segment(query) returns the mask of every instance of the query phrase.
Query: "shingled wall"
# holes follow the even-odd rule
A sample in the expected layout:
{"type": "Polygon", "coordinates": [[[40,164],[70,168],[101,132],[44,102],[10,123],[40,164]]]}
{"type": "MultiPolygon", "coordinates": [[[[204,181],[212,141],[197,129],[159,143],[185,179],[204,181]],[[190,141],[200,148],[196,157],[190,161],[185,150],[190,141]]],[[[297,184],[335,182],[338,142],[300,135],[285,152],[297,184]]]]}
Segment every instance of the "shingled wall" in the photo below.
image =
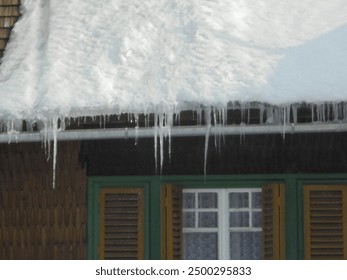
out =
{"type": "Polygon", "coordinates": [[[52,189],[52,159],[48,160],[41,143],[13,144],[0,144],[0,259],[86,259],[86,190],[87,184],[85,170],[79,163],[80,142],[70,142],[68,143],[59,143],[58,147],[56,189],[52,189]]]}
{"type": "Polygon", "coordinates": [[[13,27],[15,23],[18,19],[20,15],[20,0],[0,0],[0,58],[2,57],[6,47],[6,45],[10,37],[10,34],[13,27]]]}

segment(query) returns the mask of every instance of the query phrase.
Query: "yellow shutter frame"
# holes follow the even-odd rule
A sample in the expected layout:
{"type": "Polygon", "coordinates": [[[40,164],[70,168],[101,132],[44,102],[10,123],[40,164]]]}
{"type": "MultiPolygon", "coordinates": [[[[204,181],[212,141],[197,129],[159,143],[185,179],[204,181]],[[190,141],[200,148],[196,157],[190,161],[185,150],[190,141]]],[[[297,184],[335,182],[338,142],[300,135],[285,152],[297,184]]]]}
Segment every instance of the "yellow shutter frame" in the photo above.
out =
{"type": "Polygon", "coordinates": [[[304,185],[304,259],[347,259],[347,185],[304,185]]]}
{"type": "Polygon", "coordinates": [[[182,258],[182,190],[179,186],[171,184],[161,185],[161,259],[177,260],[182,258]]]}
{"type": "Polygon", "coordinates": [[[132,259],[144,259],[144,192],[142,188],[106,188],[100,190],[99,197],[99,209],[100,213],[99,234],[99,255],[100,259],[117,259],[121,260],[132,259]]]}
{"type": "Polygon", "coordinates": [[[285,259],[285,195],[284,184],[276,183],[265,185],[262,188],[262,249],[263,253],[262,255],[263,259],[285,259]]]}

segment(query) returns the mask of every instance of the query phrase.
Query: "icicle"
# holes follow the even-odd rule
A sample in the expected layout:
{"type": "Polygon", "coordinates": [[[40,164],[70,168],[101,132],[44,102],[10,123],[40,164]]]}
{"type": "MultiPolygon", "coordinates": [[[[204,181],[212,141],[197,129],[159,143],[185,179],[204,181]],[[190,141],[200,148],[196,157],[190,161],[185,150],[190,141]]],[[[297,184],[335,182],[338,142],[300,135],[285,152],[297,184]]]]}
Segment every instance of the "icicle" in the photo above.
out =
{"type": "Polygon", "coordinates": [[[217,115],[216,108],[213,108],[213,124],[216,125],[217,125],[218,121],[218,116],[217,115]]]}
{"type": "Polygon", "coordinates": [[[208,151],[209,139],[211,127],[211,124],[207,125],[207,128],[205,136],[205,140],[204,157],[204,176],[206,179],[207,171],[207,161],[208,151]]]}
{"type": "Polygon", "coordinates": [[[197,110],[197,125],[201,125],[202,123],[202,110],[200,106],[197,110]]]}
{"type": "Polygon", "coordinates": [[[160,114],[159,117],[159,138],[160,144],[159,142],[160,148],[160,175],[162,175],[163,164],[164,156],[164,139],[163,130],[165,119],[165,118],[164,114],[160,114]]]}
{"type": "Polygon", "coordinates": [[[207,170],[207,161],[208,151],[209,139],[211,128],[211,108],[206,108],[205,111],[205,120],[207,128],[206,130],[205,139],[204,157],[204,176],[206,180],[207,170]]]}
{"type": "Polygon", "coordinates": [[[287,108],[285,107],[281,110],[283,110],[283,128],[282,132],[283,142],[285,139],[286,131],[287,115],[287,108]]]}
{"type": "Polygon", "coordinates": [[[272,124],[274,121],[274,115],[273,108],[271,107],[266,107],[266,123],[268,124],[272,124]]]}
{"type": "MultiPolygon", "coordinates": [[[[221,128],[224,124],[224,113],[223,108],[214,108],[213,111],[213,116],[214,134],[214,143],[215,149],[219,152],[220,152],[221,144],[222,129],[221,128]]],[[[223,135],[224,137],[224,132],[223,135]]]]}
{"type": "MultiPolygon", "coordinates": [[[[227,123],[228,121],[228,112],[227,108],[223,108],[222,115],[222,121],[223,127],[229,123],[227,123]]],[[[225,144],[225,133],[223,129],[223,144],[225,144]]]]}
{"type": "Polygon", "coordinates": [[[333,108],[332,107],[333,111],[332,113],[333,115],[333,119],[336,123],[339,119],[339,107],[337,103],[335,102],[332,104],[333,108]]]}
{"type": "Polygon", "coordinates": [[[278,107],[274,107],[273,109],[274,113],[274,122],[275,124],[279,124],[281,123],[282,115],[281,113],[280,115],[280,111],[278,107]]]}
{"type": "Polygon", "coordinates": [[[64,117],[60,118],[60,123],[59,128],[62,132],[63,131],[66,129],[66,123],[64,118],[62,118],[64,117]]]}
{"type": "Polygon", "coordinates": [[[212,116],[213,116],[212,122],[214,126],[215,130],[214,128],[214,144],[216,151],[218,148],[218,134],[217,130],[218,124],[218,117],[216,108],[213,108],[212,112],[213,112],[212,116]]]}
{"type": "Polygon", "coordinates": [[[264,113],[264,105],[260,104],[261,105],[258,105],[259,110],[259,114],[260,124],[263,124],[264,120],[263,121],[264,113]]]}
{"type": "Polygon", "coordinates": [[[154,128],[153,126],[154,134],[154,149],[155,165],[155,172],[157,175],[158,168],[157,151],[157,139],[158,135],[157,118],[157,114],[154,114],[154,128]]]}
{"type": "Polygon", "coordinates": [[[297,105],[293,105],[291,108],[293,116],[293,123],[296,124],[297,124],[298,120],[297,117],[297,113],[298,109],[297,105]]]}
{"type": "Polygon", "coordinates": [[[322,121],[322,112],[323,114],[322,110],[322,106],[318,104],[317,105],[317,121],[320,122],[322,121]]]}
{"type": "Polygon", "coordinates": [[[250,124],[250,106],[249,104],[247,109],[248,113],[248,118],[247,123],[250,124]]]}
{"type": "Polygon", "coordinates": [[[47,161],[49,161],[50,157],[50,140],[48,134],[48,121],[49,120],[45,119],[43,125],[44,141],[43,139],[44,143],[44,147],[47,158],[47,161]]]}
{"type": "Polygon", "coordinates": [[[290,119],[291,109],[291,105],[288,105],[286,108],[286,119],[287,123],[290,123],[290,119]]]}
{"type": "Polygon", "coordinates": [[[169,158],[169,162],[171,165],[171,153],[172,149],[171,148],[172,144],[171,139],[171,126],[168,131],[169,146],[168,148],[169,158]]]}
{"type": "Polygon", "coordinates": [[[56,181],[56,174],[57,156],[57,139],[58,123],[57,119],[53,119],[53,128],[52,126],[53,132],[53,179],[53,189],[55,189],[56,181]]]}
{"type": "Polygon", "coordinates": [[[137,113],[135,116],[135,125],[136,123],[135,128],[135,145],[139,144],[138,143],[139,131],[138,133],[139,127],[139,117],[137,113]]]}
{"type": "Polygon", "coordinates": [[[167,134],[169,145],[168,149],[169,159],[169,163],[171,163],[171,128],[173,124],[173,113],[171,113],[167,115],[167,134]]]}

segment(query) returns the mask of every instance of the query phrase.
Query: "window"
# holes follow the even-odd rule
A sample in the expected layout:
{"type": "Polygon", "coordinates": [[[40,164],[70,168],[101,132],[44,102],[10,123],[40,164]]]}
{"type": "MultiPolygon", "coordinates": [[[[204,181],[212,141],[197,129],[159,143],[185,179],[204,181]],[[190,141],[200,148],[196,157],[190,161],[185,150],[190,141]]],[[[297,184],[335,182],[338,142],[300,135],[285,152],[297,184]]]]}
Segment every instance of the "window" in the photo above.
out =
{"type": "Polygon", "coordinates": [[[261,257],[261,188],[255,189],[183,189],[183,229],[184,259],[260,259],[261,257]]]}
{"type": "Polygon", "coordinates": [[[305,178],[289,177],[286,187],[280,183],[262,184],[267,180],[247,177],[242,180],[237,176],[237,181],[227,175],[222,182],[209,180],[208,184],[204,183],[201,178],[161,178],[156,177],[122,178],[91,178],[88,193],[88,258],[123,259],[284,259],[347,259],[347,176],[337,178],[337,174],[330,177],[305,178]],[[164,179],[166,182],[175,179],[182,184],[163,184],[164,179]],[[285,202],[284,192],[287,196],[285,202]]]}
{"type": "Polygon", "coordinates": [[[90,190],[90,194],[97,193],[98,200],[91,200],[90,212],[94,217],[90,224],[95,222],[99,229],[89,228],[90,244],[98,245],[96,250],[91,247],[93,257],[104,259],[141,259],[150,257],[151,251],[145,250],[150,247],[149,241],[160,246],[160,255],[156,258],[167,259],[272,259],[284,258],[283,254],[276,254],[285,247],[280,245],[283,240],[283,231],[279,230],[280,220],[284,217],[277,212],[284,207],[279,197],[284,193],[279,191],[281,184],[275,184],[260,188],[223,188],[197,189],[183,188],[177,185],[170,184],[160,185],[160,198],[156,196],[160,202],[160,212],[154,210],[149,213],[149,207],[156,207],[155,199],[149,200],[151,189],[147,183],[146,187],[105,187],[101,186],[90,190]],[[156,231],[156,225],[160,226],[160,243],[157,242],[156,231]],[[156,217],[160,219],[155,223],[156,217]]]}

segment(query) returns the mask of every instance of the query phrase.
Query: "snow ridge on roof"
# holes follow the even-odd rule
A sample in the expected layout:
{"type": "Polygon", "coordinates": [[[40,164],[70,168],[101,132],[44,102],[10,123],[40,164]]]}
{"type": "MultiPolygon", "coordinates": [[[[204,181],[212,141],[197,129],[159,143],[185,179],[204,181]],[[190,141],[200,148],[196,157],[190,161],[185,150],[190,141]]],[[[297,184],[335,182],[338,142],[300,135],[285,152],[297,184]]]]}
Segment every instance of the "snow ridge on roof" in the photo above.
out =
{"type": "Polygon", "coordinates": [[[344,49],[347,44],[347,6],[344,0],[319,1],[315,0],[260,0],[256,1],[240,0],[229,1],[141,0],[120,1],[66,0],[36,1],[22,0],[22,17],[15,25],[0,70],[0,119],[5,120],[21,119],[34,120],[127,113],[151,113],[178,112],[183,109],[192,109],[202,106],[226,107],[229,102],[261,102],[281,106],[300,102],[314,103],[347,101],[347,80],[344,76],[347,68],[347,56],[344,49]]]}

